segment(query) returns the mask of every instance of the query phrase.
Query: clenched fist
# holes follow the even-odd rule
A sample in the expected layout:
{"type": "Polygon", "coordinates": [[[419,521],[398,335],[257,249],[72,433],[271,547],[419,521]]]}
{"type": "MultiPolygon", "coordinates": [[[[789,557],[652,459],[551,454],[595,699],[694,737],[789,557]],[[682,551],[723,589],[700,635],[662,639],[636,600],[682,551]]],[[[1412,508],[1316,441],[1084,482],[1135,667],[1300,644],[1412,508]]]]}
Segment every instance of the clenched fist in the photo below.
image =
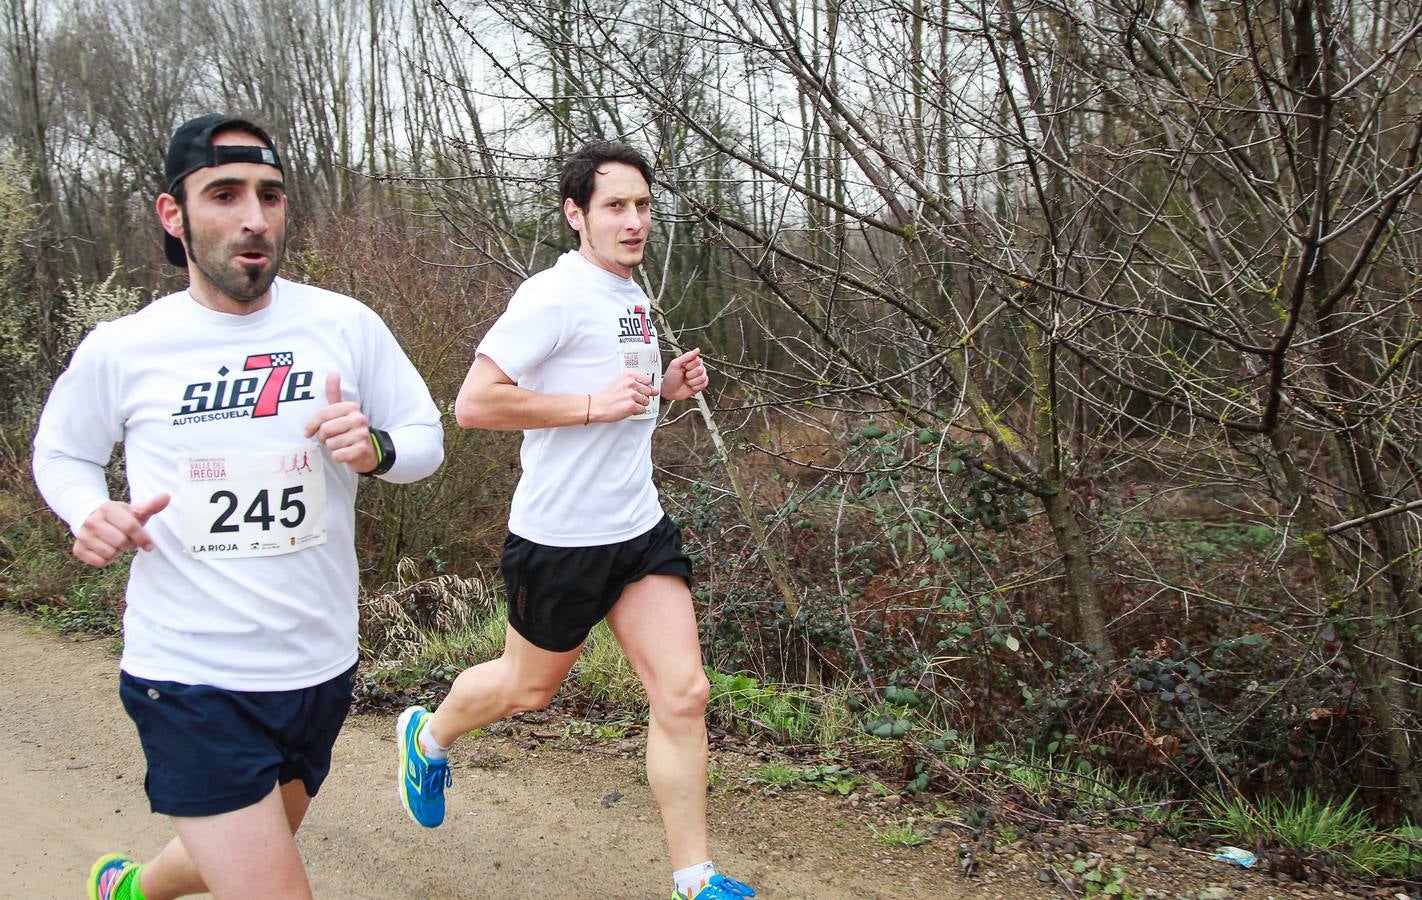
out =
{"type": "Polygon", "coordinates": [[[589,402],[588,421],[607,423],[616,422],[645,411],[656,391],[651,385],[651,376],[629,370],[623,372],[602,392],[591,396],[589,402]]]}
{"type": "Polygon", "coordinates": [[[705,366],[700,357],[700,348],[695,348],[671,360],[662,381],[661,396],[666,399],[672,401],[688,399],[705,389],[709,384],[709,378],[705,366]]]}

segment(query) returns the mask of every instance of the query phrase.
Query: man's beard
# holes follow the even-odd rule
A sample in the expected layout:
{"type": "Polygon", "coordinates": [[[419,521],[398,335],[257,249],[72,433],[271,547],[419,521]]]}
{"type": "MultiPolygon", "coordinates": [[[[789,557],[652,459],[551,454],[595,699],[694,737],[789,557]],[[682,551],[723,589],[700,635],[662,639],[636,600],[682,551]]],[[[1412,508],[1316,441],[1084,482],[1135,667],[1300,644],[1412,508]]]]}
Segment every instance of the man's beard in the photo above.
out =
{"type": "Polygon", "coordinates": [[[227,297],[239,303],[249,304],[266,295],[283,261],[286,245],[284,230],[279,247],[262,235],[252,235],[219,248],[200,236],[194,234],[186,210],[182,209],[184,240],[190,266],[195,266],[227,297]],[[234,262],[235,255],[247,251],[258,251],[266,254],[268,258],[266,265],[254,266],[234,262]]]}

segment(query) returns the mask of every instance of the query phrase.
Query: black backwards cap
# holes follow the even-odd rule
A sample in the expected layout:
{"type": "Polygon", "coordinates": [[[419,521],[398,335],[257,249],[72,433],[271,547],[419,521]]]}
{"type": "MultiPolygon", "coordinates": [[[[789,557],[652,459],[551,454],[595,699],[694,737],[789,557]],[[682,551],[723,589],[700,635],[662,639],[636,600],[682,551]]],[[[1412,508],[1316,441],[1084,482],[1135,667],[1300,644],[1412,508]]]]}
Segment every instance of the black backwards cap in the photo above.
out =
{"type": "MultiPolygon", "coordinates": [[[[248,120],[219,114],[209,114],[187,121],[175,131],[170,141],[165,160],[165,181],[167,193],[173,194],[186,176],[200,169],[231,163],[252,163],[269,165],[284,171],[271,139],[265,130],[248,120]],[[267,147],[244,145],[213,145],[212,138],[218,132],[235,128],[250,133],[264,141],[267,147]]],[[[181,240],[165,233],[165,254],[168,261],[178,267],[187,267],[186,253],[181,240]]]]}

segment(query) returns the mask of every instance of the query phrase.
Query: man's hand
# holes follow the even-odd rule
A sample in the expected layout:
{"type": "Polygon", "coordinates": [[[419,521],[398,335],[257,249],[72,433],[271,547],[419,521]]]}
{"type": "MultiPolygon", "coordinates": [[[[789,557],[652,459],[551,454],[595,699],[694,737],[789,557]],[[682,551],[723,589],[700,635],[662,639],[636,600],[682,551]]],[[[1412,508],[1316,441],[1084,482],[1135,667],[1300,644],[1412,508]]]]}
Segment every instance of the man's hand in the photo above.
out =
{"type": "Polygon", "coordinates": [[[651,376],[629,370],[623,372],[602,392],[591,396],[589,401],[588,422],[616,422],[645,411],[655,390],[651,385],[651,376]]]}
{"type": "Polygon", "coordinates": [[[670,401],[685,400],[704,390],[709,384],[709,377],[700,356],[700,348],[695,348],[671,360],[662,379],[661,396],[670,401]]]}
{"type": "Polygon", "coordinates": [[[307,424],[304,435],[315,438],[329,450],[334,461],[345,464],[356,473],[368,472],[375,468],[378,459],[371,441],[368,419],[355,402],[341,400],[340,372],[330,372],[326,380],[326,397],[329,404],[317,413],[307,424]]]}
{"type": "Polygon", "coordinates": [[[166,507],[170,500],[170,494],[161,493],[145,502],[136,504],[111,500],[107,501],[85,519],[78,532],[72,551],[75,558],[92,567],[101,568],[113,561],[120,553],[138,549],[149,551],[154,549],[153,541],[143,528],[152,516],[166,507]]]}

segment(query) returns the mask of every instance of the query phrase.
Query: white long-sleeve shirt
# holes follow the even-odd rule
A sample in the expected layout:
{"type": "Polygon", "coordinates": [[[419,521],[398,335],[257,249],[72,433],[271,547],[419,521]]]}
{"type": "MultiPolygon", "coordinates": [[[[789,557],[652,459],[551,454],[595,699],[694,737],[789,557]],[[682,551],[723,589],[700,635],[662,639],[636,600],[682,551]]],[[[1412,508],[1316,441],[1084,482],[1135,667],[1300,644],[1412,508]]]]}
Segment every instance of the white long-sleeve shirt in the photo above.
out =
{"type": "Polygon", "coordinates": [[[397,461],[381,478],[395,482],[415,481],[433,472],[443,459],[443,428],[427,387],[379,316],[352,298],[278,278],[268,307],[246,315],[221,314],[198,303],[185,291],[163,297],[136,313],[99,326],[82,342],[46,402],[34,443],[34,477],[46,501],[76,534],[87,516],[109,499],[103,471],[116,443],[123,443],[130,500],[141,502],[166,492],[174,499],[145,526],[156,549],[136,554],[129,577],[121,668],[138,677],[249,691],[291,690],[318,684],[343,671],[356,661],[358,573],[354,547],[354,506],[358,476],[303,433],[307,422],[328,403],[325,386],[328,372],[340,373],[342,399],[356,402],[374,427],[390,433],[397,461]],[[291,521],[308,528],[324,523],[319,535],[286,536],[291,521]],[[214,480],[244,469],[249,473],[232,481],[214,480]]]}

